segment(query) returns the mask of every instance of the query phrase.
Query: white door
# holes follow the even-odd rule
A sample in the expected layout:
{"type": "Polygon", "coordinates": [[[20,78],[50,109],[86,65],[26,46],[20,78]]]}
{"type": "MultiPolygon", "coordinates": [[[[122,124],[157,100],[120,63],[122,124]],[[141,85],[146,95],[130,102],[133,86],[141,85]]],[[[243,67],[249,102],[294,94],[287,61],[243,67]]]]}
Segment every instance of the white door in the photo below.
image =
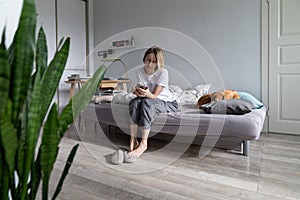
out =
{"type": "Polygon", "coordinates": [[[270,53],[269,68],[269,131],[274,132],[298,134],[300,135],[300,0],[269,0],[269,31],[269,49],[270,53]]]}

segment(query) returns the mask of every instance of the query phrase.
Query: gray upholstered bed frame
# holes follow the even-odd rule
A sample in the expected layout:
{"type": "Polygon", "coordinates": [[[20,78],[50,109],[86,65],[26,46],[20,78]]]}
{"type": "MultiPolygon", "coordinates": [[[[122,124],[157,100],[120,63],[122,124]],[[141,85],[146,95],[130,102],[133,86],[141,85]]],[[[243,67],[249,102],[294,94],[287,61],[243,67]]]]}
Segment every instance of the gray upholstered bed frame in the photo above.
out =
{"type": "MultiPolygon", "coordinates": [[[[155,137],[165,139],[161,136],[172,135],[179,142],[184,142],[184,137],[194,137],[193,143],[203,145],[208,144],[214,147],[235,150],[240,150],[244,156],[250,156],[250,142],[254,140],[258,140],[263,127],[266,111],[265,106],[259,109],[255,109],[249,113],[242,115],[204,114],[202,110],[196,109],[194,105],[181,105],[180,111],[175,113],[167,113],[159,114],[153,124],[151,131],[155,137]]],[[[114,104],[107,103],[103,104],[95,104],[95,111],[99,122],[103,125],[129,129],[129,122],[128,105],[124,104],[114,104]]]]}

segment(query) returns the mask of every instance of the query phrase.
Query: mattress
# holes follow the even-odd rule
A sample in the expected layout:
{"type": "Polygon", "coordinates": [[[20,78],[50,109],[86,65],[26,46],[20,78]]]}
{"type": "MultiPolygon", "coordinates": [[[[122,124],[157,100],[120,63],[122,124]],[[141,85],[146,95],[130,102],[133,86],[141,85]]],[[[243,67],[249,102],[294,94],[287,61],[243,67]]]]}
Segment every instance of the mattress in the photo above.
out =
{"type": "MultiPolygon", "coordinates": [[[[225,137],[232,138],[237,138],[243,140],[255,140],[259,139],[263,126],[266,114],[266,108],[254,109],[249,113],[241,115],[217,114],[207,114],[200,110],[195,108],[195,105],[187,104],[182,104],[178,112],[170,113],[161,113],[156,117],[151,129],[151,133],[164,133],[179,136],[189,136],[193,137],[200,136],[225,137]]],[[[130,124],[129,115],[129,107],[127,104],[106,103],[102,104],[95,104],[95,111],[99,122],[108,125],[116,126],[122,128],[129,129],[130,124]]]]}

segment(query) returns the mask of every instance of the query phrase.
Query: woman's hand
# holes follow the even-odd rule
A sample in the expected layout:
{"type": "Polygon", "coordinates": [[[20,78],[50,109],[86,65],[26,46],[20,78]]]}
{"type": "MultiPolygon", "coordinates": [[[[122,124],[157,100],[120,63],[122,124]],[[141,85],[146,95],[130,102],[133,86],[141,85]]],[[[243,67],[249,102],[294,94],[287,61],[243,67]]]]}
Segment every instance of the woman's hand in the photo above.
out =
{"type": "Polygon", "coordinates": [[[150,92],[148,88],[144,89],[143,89],[139,87],[134,87],[133,90],[133,94],[134,94],[140,97],[145,97],[149,98],[154,99],[160,94],[163,89],[163,86],[158,86],[158,84],[155,88],[153,93],[150,92]]]}
{"type": "Polygon", "coordinates": [[[134,94],[135,94],[140,97],[149,97],[149,99],[152,93],[149,91],[148,87],[147,89],[137,88],[136,88],[134,92],[134,94]]]}
{"type": "Polygon", "coordinates": [[[141,88],[137,87],[133,87],[132,89],[132,93],[140,97],[145,97],[142,95],[144,95],[139,89],[141,88]]]}

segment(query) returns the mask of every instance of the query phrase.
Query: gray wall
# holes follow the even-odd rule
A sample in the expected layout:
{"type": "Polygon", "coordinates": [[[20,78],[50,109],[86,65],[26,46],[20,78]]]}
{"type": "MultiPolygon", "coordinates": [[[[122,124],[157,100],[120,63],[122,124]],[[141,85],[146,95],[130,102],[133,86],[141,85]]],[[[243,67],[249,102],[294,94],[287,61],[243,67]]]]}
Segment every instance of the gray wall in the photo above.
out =
{"type": "MultiPolygon", "coordinates": [[[[261,99],[261,38],[260,34],[261,30],[261,0],[153,0],[149,1],[143,0],[113,0],[109,1],[101,0],[94,0],[94,43],[95,47],[100,43],[113,35],[120,33],[129,29],[144,27],[162,27],[178,31],[191,37],[203,46],[207,51],[216,64],[221,74],[226,88],[249,92],[261,99]]],[[[169,66],[175,65],[179,62],[175,55],[170,54],[166,60],[169,66]]],[[[127,57],[127,62],[140,62],[141,58],[135,58],[131,56],[131,59],[136,59],[136,61],[129,61],[127,57]]],[[[197,79],[194,77],[192,85],[196,85],[197,79]]],[[[185,70],[182,70],[182,74],[189,73],[185,70]]]]}

